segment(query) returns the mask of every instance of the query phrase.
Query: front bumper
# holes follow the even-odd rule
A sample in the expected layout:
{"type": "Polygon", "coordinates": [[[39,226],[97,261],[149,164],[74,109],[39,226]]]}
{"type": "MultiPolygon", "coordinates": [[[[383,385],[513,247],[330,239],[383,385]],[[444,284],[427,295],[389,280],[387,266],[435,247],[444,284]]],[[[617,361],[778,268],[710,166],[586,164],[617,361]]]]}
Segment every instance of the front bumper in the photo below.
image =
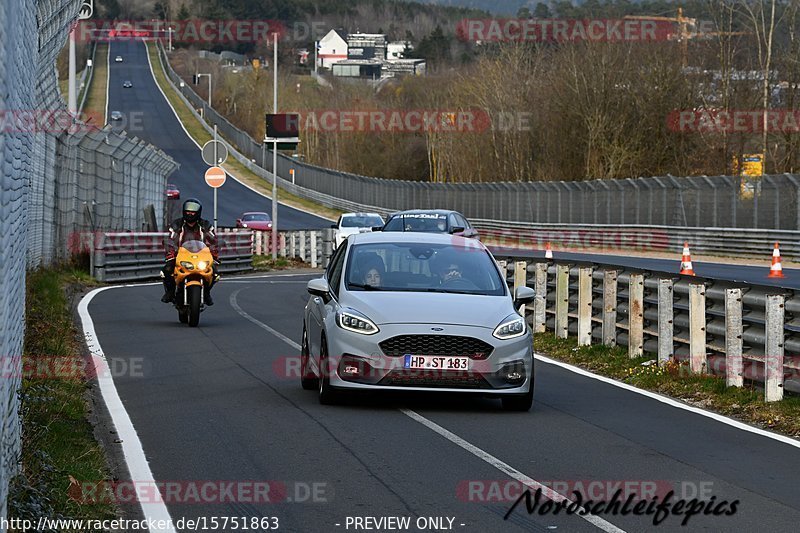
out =
{"type": "MultiPolygon", "coordinates": [[[[327,331],[328,349],[331,372],[329,378],[331,386],[336,388],[358,390],[401,390],[484,393],[494,395],[509,395],[527,393],[534,379],[532,348],[532,337],[530,331],[518,338],[504,341],[494,338],[490,329],[477,327],[433,324],[386,324],[380,326],[380,331],[373,335],[362,335],[343,330],[334,324],[327,331]],[[491,353],[485,358],[470,357],[470,370],[405,369],[404,365],[405,355],[388,355],[380,348],[380,343],[397,336],[414,335],[433,335],[432,326],[445,330],[434,335],[467,337],[480,340],[492,347],[491,353]]],[[[445,354],[415,353],[411,355],[441,355],[445,354]]],[[[465,356],[468,354],[448,353],[452,356],[465,356]]]]}

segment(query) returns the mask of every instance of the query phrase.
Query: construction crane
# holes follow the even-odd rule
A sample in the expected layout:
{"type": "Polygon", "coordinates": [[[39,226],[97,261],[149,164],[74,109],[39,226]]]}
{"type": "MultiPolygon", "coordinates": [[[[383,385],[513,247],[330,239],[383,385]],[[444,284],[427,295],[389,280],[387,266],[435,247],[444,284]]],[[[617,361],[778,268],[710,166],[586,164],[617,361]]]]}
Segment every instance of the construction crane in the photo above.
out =
{"type": "Polygon", "coordinates": [[[674,22],[680,26],[677,35],[671,36],[671,40],[677,40],[681,45],[682,66],[686,67],[688,63],[688,43],[690,39],[697,38],[709,38],[715,36],[724,36],[745,35],[749,32],[727,32],[723,31],[707,32],[699,32],[697,28],[697,19],[689,17],[684,17],[682,7],[677,7],[677,17],[638,15],[626,15],[622,19],[637,20],[648,20],[674,22]]]}

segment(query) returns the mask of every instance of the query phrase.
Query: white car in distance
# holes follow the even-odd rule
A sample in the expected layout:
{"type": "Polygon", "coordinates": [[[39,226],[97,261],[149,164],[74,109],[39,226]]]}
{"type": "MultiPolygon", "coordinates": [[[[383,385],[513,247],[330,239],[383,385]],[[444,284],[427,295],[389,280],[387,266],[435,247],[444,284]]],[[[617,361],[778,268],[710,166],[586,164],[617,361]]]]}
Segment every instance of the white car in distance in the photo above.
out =
{"type": "Polygon", "coordinates": [[[350,235],[367,232],[371,232],[374,227],[383,227],[385,222],[379,214],[375,213],[345,213],[340,216],[336,224],[331,225],[334,230],[334,247],[336,248],[350,235]]]}

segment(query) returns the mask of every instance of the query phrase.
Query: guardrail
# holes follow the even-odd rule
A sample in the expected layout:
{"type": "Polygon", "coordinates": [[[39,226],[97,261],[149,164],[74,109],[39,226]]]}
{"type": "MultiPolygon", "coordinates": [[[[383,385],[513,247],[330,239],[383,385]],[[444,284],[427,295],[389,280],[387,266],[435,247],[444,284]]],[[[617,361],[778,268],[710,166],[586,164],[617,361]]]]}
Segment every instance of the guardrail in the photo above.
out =
{"type": "MultiPolygon", "coordinates": [[[[99,281],[108,282],[120,282],[160,278],[160,272],[164,265],[164,239],[167,234],[158,232],[117,232],[109,233],[89,234],[87,237],[91,244],[92,253],[90,258],[92,275],[99,281]]],[[[252,234],[248,231],[223,231],[217,234],[221,260],[220,273],[242,272],[252,270],[252,234]]]]}
{"type": "MultiPolygon", "coordinates": [[[[319,230],[281,231],[278,235],[278,256],[286,258],[298,258],[310,264],[312,268],[324,268],[333,252],[333,230],[329,229],[319,230]]],[[[253,231],[253,255],[271,255],[271,231],[253,231]]]]}
{"type": "Polygon", "coordinates": [[[548,241],[558,249],[566,250],[655,251],[671,251],[679,253],[684,242],[689,242],[693,252],[724,256],[751,257],[763,259],[771,257],[774,242],[780,242],[782,258],[792,260],[800,260],[800,231],[735,228],[708,228],[634,225],[565,225],[483,220],[471,220],[481,235],[481,240],[494,246],[523,249],[543,249],[548,241]]]}
{"type": "Polygon", "coordinates": [[[781,400],[784,389],[800,394],[800,296],[795,291],[766,286],[748,285],[697,277],[649,273],[615,266],[575,261],[538,262],[509,255],[496,254],[496,258],[506,265],[509,283],[518,285],[524,283],[536,290],[536,298],[529,321],[534,332],[552,331],[561,338],[576,334],[581,345],[596,343],[627,346],[631,358],[652,352],[659,364],[671,359],[688,362],[692,372],[707,372],[725,376],[728,385],[741,386],[744,379],[765,383],[767,401],[781,400]]]}

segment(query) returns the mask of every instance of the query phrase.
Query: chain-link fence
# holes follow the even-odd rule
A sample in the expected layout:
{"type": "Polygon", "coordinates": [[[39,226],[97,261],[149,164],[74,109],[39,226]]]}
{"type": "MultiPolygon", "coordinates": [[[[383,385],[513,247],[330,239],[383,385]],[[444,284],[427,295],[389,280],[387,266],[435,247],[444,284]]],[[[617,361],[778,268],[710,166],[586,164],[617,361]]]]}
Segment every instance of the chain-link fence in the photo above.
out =
{"type": "MultiPolygon", "coordinates": [[[[433,183],[372,178],[319,167],[279,154],[277,172],[285,186],[290,169],[295,169],[295,188],[288,188],[291,192],[333,207],[348,209],[351,204],[381,208],[385,211],[421,208],[446,208],[458,210],[470,218],[543,223],[578,224],[625,224],[703,227],[727,227],[800,230],[800,176],[790,174],[763,177],[749,182],[738,176],[694,177],[658,177],[620,180],[597,180],[562,182],[433,183]]],[[[217,125],[221,135],[250,160],[272,172],[272,152],[263,162],[261,145],[218,113],[186,83],[181,87],[181,77],[170,67],[162,45],[160,49],[170,79],[194,107],[201,110],[208,124],[217,125]]]]}
{"type": "Polygon", "coordinates": [[[0,425],[3,433],[0,442],[0,517],[7,517],[8,480],[17,472],[20,453],[19,389],[22,372],[22,355],[24,332],[26,268],[50,263],[63,258],[70,252],[71,237],[82,230],[141,229],[146,204],[163,209],[166,178],[178,165],[161,152],[135,139],[106,130],[89,129],[54,117],[66,117],[64,100],[59,91],[55,60],[79,11],[80,0],[1,0],[0,5],[0,116],[3,126],[0,130],[0,303],[0,360],[3,366],[0,381],[0,425]]]}

